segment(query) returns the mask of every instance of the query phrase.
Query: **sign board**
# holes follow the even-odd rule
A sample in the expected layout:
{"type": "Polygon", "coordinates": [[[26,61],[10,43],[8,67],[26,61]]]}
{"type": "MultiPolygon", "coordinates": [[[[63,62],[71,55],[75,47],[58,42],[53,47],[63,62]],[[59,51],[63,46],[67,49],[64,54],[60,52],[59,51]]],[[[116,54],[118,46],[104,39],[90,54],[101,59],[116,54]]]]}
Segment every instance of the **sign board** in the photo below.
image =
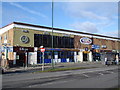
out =
{"type": "Polygon", "coordinates": [[[88,51],[88,47],[85,47],[85,51],[88,51]]]}
{"type": "Polygon", "coordinates": [[[8,52],[13,52],[13,47],[9,47],[8,50],[8,52]]]}
{"type": "Polygon", "coordinates": [[[100,49],[100,45],[92,45],[92,49],[100,49]]]}
{"type": "Polygon", "coordinates": [[[45,52],[45,48],[40,48],[41,53],[42,52],[45,52]]]}
{"type": "Polygon", "coordinates": [[[63,50],[61,49],[45,49],[48,50],[59,51],[63,50]]]}
{"type": "Polygon", "coordinates": [[[5,51],[4,47],[1,47],[0,50],[0,52],[5,52],[5,51]]]}
{"type": "Polygon", "coordinates": [[[13,47],[13,51],[16,52],[24,51],[23,52],[25,51],[30,52],[34,52],[34,48],[32,47],[13,47]]]}
{"type": "Polygon", "coordinates": [[[21,36],[20,38],[21,42],[26,44],[27,43],[29,42],[29,37],[25,36],[21,36]]]}
{"type": "Polygon", "coordinates": [[[39,49],[36,47],[34,47],[34,51],[37,51],[39,49]]]}
{"type": "Polygon", "coordinates": [[[13,47],[2,47],[0,50],[0,52],[5,52],[6,49],[8,52],[13,52],[13,47]]]}
{"type": "Polygon", "coordinates": [[[107,48],[107,46],[106,45],[102,45],[101,48],[107,48]]]}
{"type": "Polygon", "coordinates": [[[90,38],[84,37],[80,39],[80,42],[83,44],[91,44],[92,42],[92,40],[90,38]]]}

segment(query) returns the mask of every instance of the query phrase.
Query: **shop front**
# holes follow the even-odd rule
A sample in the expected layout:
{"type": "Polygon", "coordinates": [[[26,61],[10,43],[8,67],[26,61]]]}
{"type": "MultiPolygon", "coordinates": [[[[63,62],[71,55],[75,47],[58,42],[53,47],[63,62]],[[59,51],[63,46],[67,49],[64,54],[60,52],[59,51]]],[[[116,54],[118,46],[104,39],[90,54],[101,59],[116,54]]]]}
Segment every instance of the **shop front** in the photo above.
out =
{"type": "MultiPolygon", "coordinates": [[[[69,49],[70,50],[66,49],[48,49],[48,47],[44,53],[44,63],[51,63],[53,58],[54,63],[59,63],[72,62],[76,62],[77,60],[77,54],[79,50],[75,50],[69,49]]],[[[39,51],[37,51],[37,61],[38,65],[40,63],[42,63],[42,53],[39,51]]]]}
{"type": "Polygon", "coordinates": [[[16,66],[27,66],[25,65],[29,64],[30,61],[28,57],[29,57],[29,53],[32,52],[34,52],[34,48],[30,47],[13,47],[14,57],[13,65],[14,64],[16,66]]]}

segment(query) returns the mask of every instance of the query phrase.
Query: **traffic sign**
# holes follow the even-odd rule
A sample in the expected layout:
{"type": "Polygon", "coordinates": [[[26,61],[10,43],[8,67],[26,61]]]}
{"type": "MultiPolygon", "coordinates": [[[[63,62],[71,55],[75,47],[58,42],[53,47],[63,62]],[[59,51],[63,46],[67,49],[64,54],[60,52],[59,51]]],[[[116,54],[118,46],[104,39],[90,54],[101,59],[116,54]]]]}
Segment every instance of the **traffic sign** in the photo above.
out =
{"type": "Polygon", "coordinates": [[[45,48],[40,48],[41,52],[45,52],[45,48]]]}

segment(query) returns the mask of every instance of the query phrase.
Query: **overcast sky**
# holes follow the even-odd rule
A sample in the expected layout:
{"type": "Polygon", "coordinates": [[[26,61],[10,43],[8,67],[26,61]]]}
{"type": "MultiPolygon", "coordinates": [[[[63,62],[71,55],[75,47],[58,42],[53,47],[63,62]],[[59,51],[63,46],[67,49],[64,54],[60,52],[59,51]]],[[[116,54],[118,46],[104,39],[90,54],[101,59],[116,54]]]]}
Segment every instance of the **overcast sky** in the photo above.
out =
{"type": "MultiPolygon", "coordinates": [[[[54,23],[54,27],[73,30],[78,31],[91,33],[104,35],[118,37],[118,3],[116,2],[54,2],[54,19],[53,17],[54,23]]],[[[48,26],[51,27],[52,25],[52,3],[50,2],[2,2],[2,26],[4,26],[14,21],[16,21],[33,24],[38,25],[48,26]]]]}

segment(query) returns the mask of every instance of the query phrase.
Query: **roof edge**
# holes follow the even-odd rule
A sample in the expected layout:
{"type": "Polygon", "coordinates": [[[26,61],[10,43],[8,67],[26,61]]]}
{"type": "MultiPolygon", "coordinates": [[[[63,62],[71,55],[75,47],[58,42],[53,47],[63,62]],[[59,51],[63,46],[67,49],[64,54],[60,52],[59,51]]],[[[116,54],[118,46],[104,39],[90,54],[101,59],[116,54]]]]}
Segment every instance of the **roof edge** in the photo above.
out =
{"type": "Polygon", "coordinates": [[[83,32],[75,31],[68,29],[55,28],[44,26],[37,25],[25,23],[19,22],[13,22],[9,24],[1,28],[1,29],[6,27],[12,24],[17,24],[21,25],[30,26],[41,28],[54,29],[56,30],[69,32],[76,33],[85,34],[90,35],[94,37],[95,36],[109,38],[116,39],[120,39],[120,38],[116,37],[107,36],[103,35],[96,34],[88,33],[83,32]]]}

